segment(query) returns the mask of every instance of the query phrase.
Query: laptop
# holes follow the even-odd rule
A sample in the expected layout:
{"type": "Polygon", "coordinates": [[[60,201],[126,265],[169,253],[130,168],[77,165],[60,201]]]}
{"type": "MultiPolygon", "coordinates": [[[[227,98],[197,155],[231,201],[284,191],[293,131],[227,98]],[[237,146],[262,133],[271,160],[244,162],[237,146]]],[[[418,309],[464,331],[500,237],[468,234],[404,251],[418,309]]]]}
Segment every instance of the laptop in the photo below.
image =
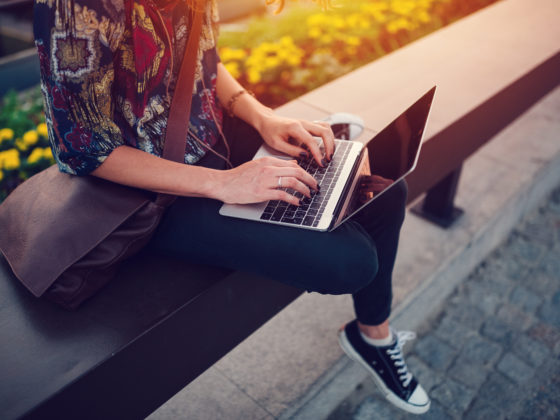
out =
{"type": "MultiPolygon", "coordinates": [[[[399,181],[413,171],[417,164],[423,136],[436,89],[435,85],[411,106],[365,144],[360,142],[336,139],[333,160],[323,169],[315,163],[313,159],[298,161],[299,165],[310,173],[320,183],[321,189],[310,198],[290,189],[283,189],[302,200],[300,207],[278,200],[274,200],[253,204],[224,204],[219,211],[221,215],[298,228],[310,229],[320,231],[332,231],[377,199],[399,181]]],[[[266,145],[262,145],[253,159],[270,156],[286,159],[294,159],[272,149],[266,145]]],[[[316,139],[319,145],[322,139],[316,139]]]]}

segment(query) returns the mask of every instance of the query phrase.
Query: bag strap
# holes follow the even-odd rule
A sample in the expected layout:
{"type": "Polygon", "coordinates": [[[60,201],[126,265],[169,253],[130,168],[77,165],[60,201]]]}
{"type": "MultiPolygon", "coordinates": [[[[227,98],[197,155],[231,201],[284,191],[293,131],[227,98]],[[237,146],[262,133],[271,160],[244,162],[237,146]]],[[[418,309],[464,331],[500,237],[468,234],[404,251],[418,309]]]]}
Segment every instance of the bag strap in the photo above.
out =
{"type": "MultiPolygon", "coordinates": [[[[192,25],[172,100],[168,118],[163,151],[163,158],[181,163],[184,163],[184,157],[186,148],[195,75],[202,23],[202,12],[195,8],[191,9],[194,16],[192,25]]],[[[170,205],[176,197],[166,194],[159,193],[156,200],[156,204],[164,206],[170,205]]]]}

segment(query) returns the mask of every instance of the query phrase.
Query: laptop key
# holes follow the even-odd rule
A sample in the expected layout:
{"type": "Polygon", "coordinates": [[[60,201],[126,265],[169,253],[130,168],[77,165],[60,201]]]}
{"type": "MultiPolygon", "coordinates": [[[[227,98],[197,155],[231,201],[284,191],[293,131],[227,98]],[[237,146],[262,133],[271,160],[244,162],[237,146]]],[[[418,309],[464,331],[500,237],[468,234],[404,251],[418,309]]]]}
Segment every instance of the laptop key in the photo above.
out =
{"type": "Polygon", "coordinates": [[[306,216],[304,219],[302,224],[305,226],[312,226],[314,219],[314,217],[310,216],[306,216]]]}
{"type": "Polygon", "coordinates": [[[272,216],[272,213],[263,213],[260,218],[262,220],[270,220],[272,216]]]}

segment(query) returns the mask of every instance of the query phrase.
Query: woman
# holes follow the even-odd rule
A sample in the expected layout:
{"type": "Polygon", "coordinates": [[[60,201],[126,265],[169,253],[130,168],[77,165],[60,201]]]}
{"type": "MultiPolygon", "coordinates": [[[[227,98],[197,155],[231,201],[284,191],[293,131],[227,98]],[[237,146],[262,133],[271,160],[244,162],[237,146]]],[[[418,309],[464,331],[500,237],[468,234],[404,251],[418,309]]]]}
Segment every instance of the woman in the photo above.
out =
{"type": "Polygon", "coordinates": [[[335,152],[333,134],[328,124],[279,117],[239,86],[220,62],[216,50],[216,7],[213,1],[201,1],[195,6],[203,10],[204,18],[184,165],[161,158],[169,107],[189,31],[192,0],[35,0],[35,37],[39,54],[49,136],[56,161],[61,171],[81,176],[88,174],[126,185],[180,196],[166,213],[149,245],[153,252],[163,253],[194,262],[256,272],[309,291],[334,294],[352,293],[357,318],[340,331],[339,338],[344,350],[368,369],[391,402],[408,411],[418,413],[428,411],[430,400],[408,371],[400,349],[407,336],[391,331],[388,320],[391,303],[391,278],[406,199],[406,184],[397,185],[352,220],[330,233],[315,232],[221,217],[217,212],[221,203],[252,203],[270,200],[282,200],[297,206],[300,200],[277,186],[282,185],[308,197],[320,188],[315,179],[301,168],[297,162],[270,158],[250,160],[261,141],[296,158],[313,158],[319,166],[327,165],[335,152]],[[322,137],[324,154],[311,136],[322,137]],[[306,244],[301,249],[293,244],[306,244]]]}

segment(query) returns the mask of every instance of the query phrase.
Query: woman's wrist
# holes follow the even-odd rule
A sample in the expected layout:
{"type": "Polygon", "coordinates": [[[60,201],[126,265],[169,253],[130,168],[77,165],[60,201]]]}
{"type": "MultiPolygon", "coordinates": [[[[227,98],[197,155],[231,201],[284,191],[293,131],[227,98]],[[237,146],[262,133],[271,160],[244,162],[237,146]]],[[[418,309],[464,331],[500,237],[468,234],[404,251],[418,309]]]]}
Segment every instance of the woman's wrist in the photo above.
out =
{"type": "Polygon", "coordinates": [[[259,109],[255,109],[250,122],[249,123],[260,133],[262,133],[264,125],[268,119],[274,116],[274,111],[270,108],[263,106],[259,109]]]}
{"type": "Polygon", "coordinates": [[[199,185],[199,189],[198,194],[203,197],[214,199],[222,201],[224,200],[221,197],[220,193],[223,189],[226,179],[228,170],[220,170],[205,168],[205,172],[204,177],[200,179],[202,181],[199,185]]]}

